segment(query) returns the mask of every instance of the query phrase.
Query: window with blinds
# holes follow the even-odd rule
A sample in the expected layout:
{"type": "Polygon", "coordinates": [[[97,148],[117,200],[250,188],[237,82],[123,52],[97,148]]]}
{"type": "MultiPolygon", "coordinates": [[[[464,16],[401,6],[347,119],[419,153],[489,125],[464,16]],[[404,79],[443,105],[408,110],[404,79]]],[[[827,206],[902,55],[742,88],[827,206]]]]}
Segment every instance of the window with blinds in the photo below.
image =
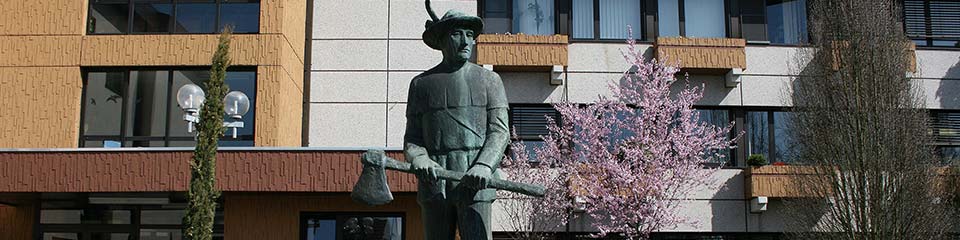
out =
{"type": "Polygon", "coordinates": [[[541,105],[517,105],[511,106],[510,115],[510,123],[511,127],[516,133],[519,140],[529,141],[530,140],[537,141],[541,140],[540,136],[549,134],[547,117],[553,118],[554,120],[559,121],[561,115],[550,105],[545,104],[541,105]]]}
{"type": "Polygon", "coordinates": [[[930,132],[932,135],[933,140],[936,145],[956,145],[960,146],[960,112],[936,112],[931,114],[930,125],[930,132]]]}
{"type": "Polygon", "coordinates": [[[960,47],[960,0],[904,0],[903,8],[904,14],[904,25],[906,34],[919,46],[944,47],[960,47]]]}

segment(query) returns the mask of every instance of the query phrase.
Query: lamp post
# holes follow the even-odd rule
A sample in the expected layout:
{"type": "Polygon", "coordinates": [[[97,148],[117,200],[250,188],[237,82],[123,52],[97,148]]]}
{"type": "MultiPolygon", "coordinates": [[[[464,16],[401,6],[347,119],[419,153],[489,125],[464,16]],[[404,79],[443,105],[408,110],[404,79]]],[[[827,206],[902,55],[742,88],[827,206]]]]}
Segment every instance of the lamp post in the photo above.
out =
{"type": "MultiPolygon", "coordinates": [[[[178,89],[177,98],[178,103],[184,112],[183,120],[187,122],[188,126],[188,132],[193,132],[195,124],[199,122],[199,108],[204,104],[205,94],[201,88],[194,84],[187,84],[178,89]]],[[[232,130],[232,137],[237,138],[237,128],[243,128],[242,116],[246,114],[249,109],[250,104],[249,99],[244,93],[237,91],[231,91],[223,98],[225,114],[234,120],[228,122],[224,122],[223,126],[232,130]]]]}

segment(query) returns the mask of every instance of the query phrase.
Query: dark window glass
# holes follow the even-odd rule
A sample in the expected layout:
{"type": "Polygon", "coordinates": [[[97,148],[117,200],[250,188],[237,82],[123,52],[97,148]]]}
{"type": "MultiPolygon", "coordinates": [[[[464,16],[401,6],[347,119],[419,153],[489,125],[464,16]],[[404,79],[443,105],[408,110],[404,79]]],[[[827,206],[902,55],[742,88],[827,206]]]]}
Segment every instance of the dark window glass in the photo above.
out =
{"type": "Polygon", "coordinates": [[[903,5],[904,13],[904,25],[907,35],[919,46],[956,47],[960,47],[960,1],[952,0],[905,0],[903,5]]]}
{"type": "Polygon", "coordinates": [[[572,22],[573,20],[572,29],[572,37],[579,39],[594,39],[595,35],[594,20],[594,11],[593,0],[572,0],[572,22]]]}
{"type": "MultiPolygon", "coordinates": [[[[134,137],[164,137],[166,134],[166,124],[167,114],[166,107],[168,99],[169,83],[169,71],[131,71],[128,86],[128,93],[129,99],[126,103],[126,111],[127,115],[124,132],[134,137]]],[[[124,146],[147,147],[163,147],[163,141],[152,142],[145,139],[138,141],[132,141],[124,146]]]]}
{"type": "Polygon", "coordinates": [[[102,143],[96,144],[102,146],[107,144],[101,142],[107,140],[118,141],[121,133],[122,108],[124,101],[126,77],[124,72],[92,72],[87,75],[85,89],[85,96],[83,104],[84,111],[84,115],[91,119],[86,119],[82,124],[82,134],[90,136],[99,136],[103,138],[93,140],[102,143]]]}
{"type": "MultiPolygon", "coordinates": [[[[93,71],[85,73],[84,101],[81,143],[83,147],[191,147],[195,145],[194,133],[187,132],[187,124],[183,119],[184,112],[179,106],[175,96],[180,87],[190,83],[203,87],[209,76],[208,70],[135,70],[107,72],[93,71]]],[[[253,146],[255,121],[256,91],[256,71],[229,71],[226,75],[225,83],[231,90],[240,91],[247,95],[250,101],[250,110],[238,120],[226,116],[224,122],[242,121],[245,127],[237,129],[237,138],[233,138],[231,129],[220,141],[220,146],[253,146]]]]}
{"type": "Polygon", "coordinates": [[[513,12],[513,32],[518,33],[522,33],[530,35],[553,35],[555,31],[555,21],[554,0],[513,0],[514,5],[513,12]]]}
{"type": "Polygon", "coordinates": [[[766,6],[768,34],[770,43],[794,44],[807,43],[807,25],[806,0],[768,0],[766,6]]]}
{"type": "Polygon", "coordinates": [[[129,6],[127,0],[96,0],[91,2],[88,20],[88,33],[108,34],[113,33],[127,33],[129,6]]]}
{"type": "Polygon", "coordinates": [[[169,32],[170,19],[172,15],[172,5],[169,0],[135,0],[134,4],[132,33],[160,33],[169,32]]]}
{"type": "Polygon", "coordinates": [[[791,162],[795,162],[796,157],[795,150],[794,134],[792,132],[792,124],[794,116],[795,116],[793,112],[773,112],[774,137],[775,155],[775,161],[790,163],[791,162]]]}
{"type": "Polygon", "coordinates": [[[129,233],[107,233],[93,232],[95,233],[91,233],[89,238],[87,239],[94,240],[132,240],[132,239],[129,233]]]}
{"type": "Polygon", "coordinates": [[[308,214],[301,220],[302,232],[301,236],[306,240],[350,239],[370,239],[399,240],[403,239],[403,234],[404,220],[401,214],[308,214]]]}
{"type": "Polygon", "coordinates": [[[747,111],[745,119],[745,125],[748,148],[746,154],[762,154],[769,163],[781,162],[788,163],[795,162],[796,158],[793,133],[791,127],[792,122],[795,115],[791,112],[777,111],[747,111]]]}
{"type": "Polygon", "coordinates": [[[483,2],[483,7],[484,33],[492,34],[493,33],[506,33],[511,32],[512,20],[511,9],[512,5],[510,0],[488,0],[483,2]]]}
{"type": "Polygon", "coordinates": [[[741,0],[739,3],[740,25],[742,33],[742,37],[748,41],[758,41],[763,42],[767,41],[767,31],[766,22],[767,18],[765,13],[766,9],[766,4],[764,0],[741,0]]]}
{"type": "Polygon", "coordinates": [[[768,112],[747,112],[745,121],[747,132],[747,142],[748,146],[747,153],[751,155],[756,154],[761,154],[769,161],[771,160],[769,153],[769,125],[768,112]]]}
{"type": "Polygon", "coordinates": [[[174,33],[211,33],[215,31],[217,17],[217,4],[212,1],[179,1],[176,6],[176,18],[174,26],[174,33]]]}
{"type": "Polygon", "coordinates": [[[639,38],[640,34],[642,13],[641,8],[640,1],[636,0],[605,0],[599,2],[599,14],[600,39],[625,39],[629,37],[628,26],[635,39],[639,38]]]}
{"type": "Polygon", "coordinates": [[[218,30],[222,30],[226,25],[230,25],[234,26],[233,33],[257,33],[259,30],[259,16],[260,6],[259,2],[251,0],[225,0],[220,6],[220,20],[218,30]]]}
{"type": "Polygon", "coordinates": [[[43,232],[41,238],[43,240],[80,240],[79,235],[80,234],[74,233],[68,233],[48,232],[43,232]]]}
{"type": "Polygon", "coordinates": [[[181,230],[177,229],[140,229],[139,236],[139,240],[181,240],[183,239],[182,235],[181,230]]]}

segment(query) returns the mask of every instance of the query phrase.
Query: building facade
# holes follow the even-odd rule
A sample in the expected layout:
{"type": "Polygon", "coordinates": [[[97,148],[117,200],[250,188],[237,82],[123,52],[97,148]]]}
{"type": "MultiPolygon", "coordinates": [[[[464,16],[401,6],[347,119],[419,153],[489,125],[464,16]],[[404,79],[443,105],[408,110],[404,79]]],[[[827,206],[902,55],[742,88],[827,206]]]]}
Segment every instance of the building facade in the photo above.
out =
{"type": "MultiPolygon", "coordinates": [[[[349,191],[360,172],[359,153],[368,148],[382,148],[400,160],[409,80],[440,62],[441,54],[422,43],[423,22],[429,18],[420,0],[60,0],[46,1],[8,0],[0,5],[0,101],[0,191],[0,239],[182,239],[180,232],[193,140],[176,102],[177,89],[188,83],[203,85],[221,27],[234,26],[227,85],[248,95],[253,102],[237,138],[223,137],[218,162],[218,187],[224,192],[215,231],[221,239],[343,239],[368,226],[385,239],[421,239],[420,212],[415,200],[415,177],[391,172],[388,178],[397,200],[381,207],[367,207],[349,201],[349,191]]],[[[692,84],[705,84],[704,98],[696,105],[712,123],[735,123],[735,129],[745,133],[713,179],[716,184],[701,187],[682,206],[681,214],[698,223],[663,230],[654,237],[666,239],[774,239],[784,230],[782,200],[791,196],[777,168],[746,168],[746,155],[761,154],[772,162],[791,163],[788,125],[791,84],[805,64],[794,57],[806,45],[806,0],[435,0],[433,6],[438,14],[454,8],[484,18],[485,32],[479,37],[474,61],[501,74],[511,109],[511,125],[526,143],[534,146],[545,131],[543,114],[553,114],[549,103],[563,101],[586,103],[610,94],[608,86],[630,70],[621,53],[627,38],[634,37],[650,58],[676,58],[692,84]]],[[[960,113],[960,35],[950,23],[960,22],[960,1],[905,0],[905,31],[914,41],[915,70],[907,75],[921,88],[942,133],[960,128],[946,121],[960,113]]],[[[950,134],[942,134],[938,149],[947,158],[960,157],[960,149],[950,134]]],[[[576,218],[569,225],[549,231],[580,233],[593,232],[588,219],[576,218]]],[[[511,231],[502,212],[495,212],[497,234],[511,231]]]]}

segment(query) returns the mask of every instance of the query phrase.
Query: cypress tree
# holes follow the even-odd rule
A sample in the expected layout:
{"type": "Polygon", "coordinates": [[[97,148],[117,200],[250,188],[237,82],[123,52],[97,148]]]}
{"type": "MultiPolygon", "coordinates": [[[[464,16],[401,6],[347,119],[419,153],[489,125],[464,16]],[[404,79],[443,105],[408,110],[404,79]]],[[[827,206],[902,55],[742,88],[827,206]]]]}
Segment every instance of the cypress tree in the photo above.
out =
{"type": "Polygon", "coordinates": [[[224,109],[222,100],[228,91],[228,87],[224,83],[226,71],[230,64],[229,49],[232,28],[228,26],[219,37],[219,43],[216,51],[212,59],[212,64],[210,72],[210,78],[205,84],[206,97],[199,116],[197,143],[191,163],[191,178],[189,188],[187,193],[188,203],[187,211],[184,217],[185,231],[185,239],[196,240],[212,240],[215,213],[220,192],[215,188],[216,154],[219,139],[224,133],[223,121],[224,109]]]}

